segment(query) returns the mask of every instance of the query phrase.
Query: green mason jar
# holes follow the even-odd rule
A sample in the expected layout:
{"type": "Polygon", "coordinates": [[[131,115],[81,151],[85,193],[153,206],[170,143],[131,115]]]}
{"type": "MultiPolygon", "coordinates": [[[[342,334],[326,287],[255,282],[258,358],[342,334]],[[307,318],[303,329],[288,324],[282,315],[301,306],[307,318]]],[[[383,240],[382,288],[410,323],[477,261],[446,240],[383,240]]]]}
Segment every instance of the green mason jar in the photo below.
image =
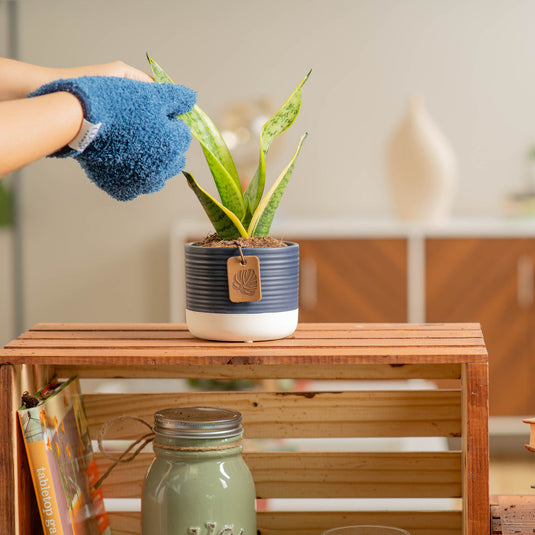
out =
{"type": "Polygon", "coordinates": [[[155,413],[155,435],[154,446],[155,458],[147,473],[142,494],[142,535],[256,535],[255,489],[253,478],[241,455],[243,431],[240,412],[226,409],[206,407],[180,407],[161,410],[155,413]]]}

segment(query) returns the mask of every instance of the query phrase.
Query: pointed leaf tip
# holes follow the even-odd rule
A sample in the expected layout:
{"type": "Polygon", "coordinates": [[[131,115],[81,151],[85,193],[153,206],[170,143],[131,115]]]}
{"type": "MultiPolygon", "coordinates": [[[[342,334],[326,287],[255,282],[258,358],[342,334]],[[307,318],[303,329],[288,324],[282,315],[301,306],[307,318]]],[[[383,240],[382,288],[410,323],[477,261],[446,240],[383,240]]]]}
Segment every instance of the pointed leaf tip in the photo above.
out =
{"type": "MultiPolygon", "coordinates": [[[[264,192],[266,171],[266,165],[265,158],[273,140],[284,132],[293,124],[299,113],[301,107],[302,95],[302,88],[310,76],[312,69],[310,69],[305,78],[301,80],[299,84],[280,108],[263,125],[260,132],[260,148],[259,163],[256,171],[244,194],[246,206],[248,206],[248,214],[253,213],[260,204],[264,192]]],[[[246,219],[243,219],[247,223],[251,222],[246,219]]]]}
{"type": "Polygon", "coordinates": [[[249,224],[248,233],[253,236],[264,236],[268,235],[274,215],[278,207],[279,203],[293,171],[294,166],[303,144],[309,133],[304,133],[300,140],[297,148],[290,162],[279,176],[270,190],[262,200],[255,211],[249,224]]]}

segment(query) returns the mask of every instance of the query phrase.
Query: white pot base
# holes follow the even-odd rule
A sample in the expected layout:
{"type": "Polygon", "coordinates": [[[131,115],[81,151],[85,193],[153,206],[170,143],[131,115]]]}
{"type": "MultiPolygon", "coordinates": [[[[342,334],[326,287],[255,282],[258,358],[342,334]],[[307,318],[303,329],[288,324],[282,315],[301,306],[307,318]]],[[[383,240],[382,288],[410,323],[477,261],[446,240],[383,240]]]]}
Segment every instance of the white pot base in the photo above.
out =
{"type": "Polygon", "coordinates": [[[295,331],[298,323],[298,309],[284,312],[249,314],[228,314],[197,312],[186,309],[186,321],[189,331],[196,337],[209,340],[226,341],[241,341],[245,342],[280,339],[290,335],[295,331]]]}

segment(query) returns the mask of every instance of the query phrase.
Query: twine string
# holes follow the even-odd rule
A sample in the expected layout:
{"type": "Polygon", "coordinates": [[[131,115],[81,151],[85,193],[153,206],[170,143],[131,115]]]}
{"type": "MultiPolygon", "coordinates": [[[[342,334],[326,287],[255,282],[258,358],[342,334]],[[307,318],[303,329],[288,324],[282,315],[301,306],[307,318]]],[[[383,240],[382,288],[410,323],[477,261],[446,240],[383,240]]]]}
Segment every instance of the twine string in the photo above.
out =
{"type": "Polygon", "coordinates": [[[108,477],[118,464],[122,463],[126,463],[134,460],[148,444],[154,440],[155,435],[150,424],[141,418],[128,416],[120,416],[106,422],[101,426],[98,437],[99,452],[105,457],[114,461],[108,468],[95,484],[93,488],[97,489],[101,486],[104,480],[108,477]],[[110,454],[104,450],[103,443],[104,437],[109,428],[117,422],[127,420],[131,420],[139,422],[143,424],[152,431],[140,437],[131,444],[121,453],[119,457],[110,454]],[[130,455],[127,454],[134,450],[130,455]]]}
{"type": "Polygon", "coordinates": [[[234,243],[238,249],[241,257],[241,263],[242,265],[246,265],[247,262],[246,262],[241,245],[238,240],[235,240],[234,243]]]}
{"type": "MultiPolygon", "coordinates": [[[[141,418],[129,416],[119,416],[108,421],[101,426],[97,440],[100,454],[114,462],[109,466],[105,472],[94,485],[94,489],[98,489],[115,468],[118,464],[131,462],[139,455],[146,446],[155,440],[156,436],[150,424],[141,418]],[[138,438],[132,443],[117,457],[105,451],[103,445],[104,436],[111,426],[120,421],[126,421],[129,420],[139,422],[143,424],[152,431],[143,435],[138,438]]],[[[212,451],[225,450],[238,447],[243,445],[243,440],[234,443],[217,446],[175,446],[158,443],[154,444],[159,448],[174,451],[212,451]]]]}

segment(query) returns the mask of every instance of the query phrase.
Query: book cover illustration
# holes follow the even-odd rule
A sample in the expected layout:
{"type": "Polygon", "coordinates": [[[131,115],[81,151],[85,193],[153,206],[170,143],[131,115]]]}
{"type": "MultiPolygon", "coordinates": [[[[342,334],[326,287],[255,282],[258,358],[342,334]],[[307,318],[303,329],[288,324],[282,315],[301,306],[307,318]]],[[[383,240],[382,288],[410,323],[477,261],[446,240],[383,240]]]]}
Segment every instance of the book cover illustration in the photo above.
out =
{"type": "Polygon", "coordinates": [[[111,535],[102,495],[102,489],[95,490],[93,486],[99,478],[90,439],[84,405],[78,378],[74,377],[64,382],[52,381],[33,396],[24,393],[22,406],[18,411],[33,482],[39,505],[39,509],[45,535],[111,535]]]}

